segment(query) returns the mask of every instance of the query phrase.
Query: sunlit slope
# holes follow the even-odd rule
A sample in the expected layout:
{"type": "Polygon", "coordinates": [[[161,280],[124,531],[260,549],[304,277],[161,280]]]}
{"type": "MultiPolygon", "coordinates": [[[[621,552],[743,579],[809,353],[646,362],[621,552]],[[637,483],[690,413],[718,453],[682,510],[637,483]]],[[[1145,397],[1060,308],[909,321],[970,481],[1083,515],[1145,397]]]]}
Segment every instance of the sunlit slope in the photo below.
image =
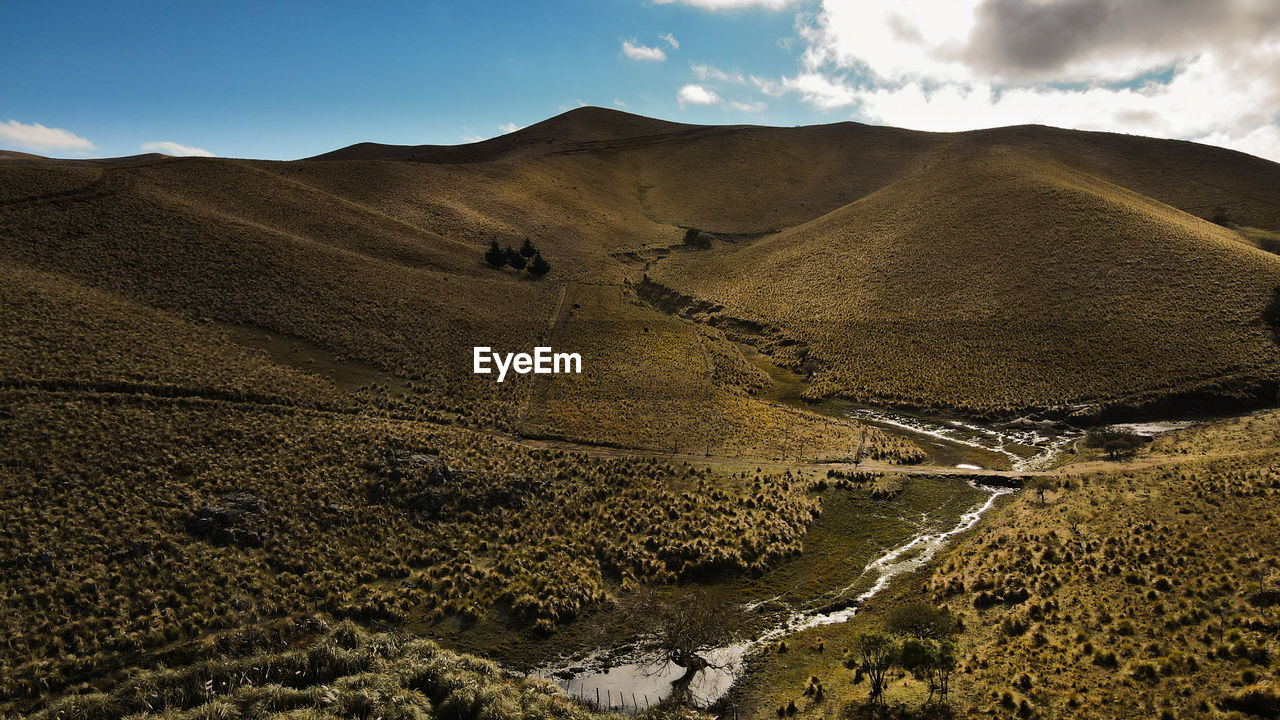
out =
{"type": "Polygon", "coordinates": [[[1239,243],[1230,232],[1105,181],[1027,152],[1001,146],[940,160],[887,187],[819,219],[746,246],[674,255],[652,271],[654,279],[683,293],[724,304],[719,314],[757,321],[806,346],[818,369],[814,393],[988,412],[1057,407],[1104,400],[1145,400],[1224,383],[1242,390],[1275,377],[1280,354],[1260,315],[1273,287],[1280,283],[1280,259],[1239,243]]]}
{"type": "MultiPolygon", "coordinates": [[[[769,349],[797,365],[807,347],[818,375],[813,392],[970,409],[1016,408],[1153,397],[1224,381],[1237,390],[1273,369],[1275,351],[1256,317],[1275,278],[1274,263],[1237,235],[1194,219],[1224,206],[1235,220],[1268,233],[1280,229],[1274,187],[1280,187],[1280,165],[1235,152],[1187,143],[1029,126],[951,134],[925,133],[848,123],[798,128],[686,125],[586,107],[489,141],[455,148],[355,146],[311,160],[288,162],[143,157],[101,161],[10,160],[0,168],[0,251],[12,267],[67,277],[78,285],[189,322],[206,318],[308,341],[328,352],[416,382],[417,401],[509,427],[529,405],[525,378],[500,386],[470,375],[471,346],[521,350],[541,342],[567,282],[621,287],[646,273],[692,297],[729,306],[722,314],[768,324],[769,349]],[[516,247],[527,237],[541,247],[553,270],[543,281],[485,267],[479,258],[491,240],[516,247]],[[701,227],[728,241],[709,251],[664,253],[681,242],[685,227],[701,227]]],[[[625,353],[594,366],[607,383],[630,372],[625,353]]]]}
{"type": "Polygon", "coordinates": [[[572,348],[581,354],[584,374],[540,377],[519,429],[525,434],[577,440],[604,445],[621,445],[661,451],[734,456],[804,457],[825,460],[850,460],[861,443],[869,457],[897,462],[916,462],[923,457],[912,444],[872,428],[865,433],[858,424],[807,413],[758,399],[755,395],[768,381],[768,376],[745,359],[736,345],[715,329],[679,321],[642,304],[628,286],[572,286],[566,301],[572,305],[551,333],[553,346],[572,348]]]}
{"type": "Polygon", "coordinates": [[[268,362],[266,357],[236,344],[215,328],[184,322],[181,318],[85,287],[65,277],[0,264],[0,387],[109,392],[145,392],[153,394],[228,399],[253,398],[263,403],[325,403],[333,401],[331,389],[312,376],[268,362]]]}
{"type": "Polygon", "coordinates": [[[958,134],[958,138],[986,144],[1005,144],[1021,148],[1089,173],[1201,218],[1211,218],[1218,207],[1224,209],[1233,224],[1280,230],[1280,164],[1243,153],[1208,145],[1111,133],[1073,131],[1039,126],[1020,126],[958,134]]]}
{"type": "Polygon", "coordinates": [[[478,243],[474,247],[327,194],[224,160],[175,161],[111,171],[82,195],[0,204],[0,239],[7,257],[19,267],[67,276],[79,284],[182,317],[205,318],[264,329],[314,342],[344,357],[355,359],[421,383],[419,390],[435,405],[470,413],[487,421],[500,419],[508,403],[501,389],[473,378],[469,362],[471,345],[531,346],[555,303],[556,286],[490,270],[480,264],[478,243]]]}

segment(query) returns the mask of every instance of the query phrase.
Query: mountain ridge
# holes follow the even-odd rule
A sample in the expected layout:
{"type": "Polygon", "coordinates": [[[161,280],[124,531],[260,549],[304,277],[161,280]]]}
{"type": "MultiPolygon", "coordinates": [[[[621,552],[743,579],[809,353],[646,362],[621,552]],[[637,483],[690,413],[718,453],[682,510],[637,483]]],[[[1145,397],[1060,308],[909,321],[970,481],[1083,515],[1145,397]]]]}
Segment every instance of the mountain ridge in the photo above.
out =
{"type": "MultiPolygon", "coordinates": [[[[472,344],[526,346],[542,336],[568,285],[617,287],[613,293],[585,293],[580,342],[600,349],[594,367],[606,381],[645,383],[612,348],[642,343],[653,326],[617,303],[641,303],[634,289],[644,275],[747,322],[712,342],[746,341],[811,378],[808,395],[999,414],[1136,397],[1158,399],[1221,377],[1266,378],[1280,361],[1257,316],[1280,277],[1275,260],[1233,227],[1280,232],[1280,164],[1195,143],[1027,126],[953,133],[927,133],[848,122],[792,128],[684,125],[600,108],[582,108],[485,142],[453,147],[359,145],[301,161],[157,158],[128,164],[77,161],[4,165],[0,172],[0,240],[8,263],[164,312],[277,332],[432,388],[414,399],[425,408],[467,406],[486,424],[531,417],[558,428],[557,412],[574,412],[576,433],[597,421],[577,415],[593,398],[538,391],[538,401],[558,403],[560,410],[531,412],[526,387],[478,383],[464,360],[472,344]],[[479,257],[491,242],[518,247],[527,237],[542,250],[554,269],[543,281],[486,267],[479,257]],[[1039,336],[1060,349],[1054,360],[1031,361],[1039,336]],[[683,243],[690,227],[710,234],[708,250],[683,243]],[[1232,229],[1203,221],[1225,207],[1232,229]],[[1135,378],[1131,368],[1158,359],[1149,378],[1135,378]],[[750,325],[772,328],[768,338],[740,331],[750,325]],[[1041,319],[1031,323],[1017,308],[1035,308],[1041,319]],[[624,336],[596,343],[604,329],[624,336]],[[1045,381],[1046,367],[1067,381],[1045,381]]],[[[672,327],[663,342],[687,343],[696,337],[672,327]]]]}

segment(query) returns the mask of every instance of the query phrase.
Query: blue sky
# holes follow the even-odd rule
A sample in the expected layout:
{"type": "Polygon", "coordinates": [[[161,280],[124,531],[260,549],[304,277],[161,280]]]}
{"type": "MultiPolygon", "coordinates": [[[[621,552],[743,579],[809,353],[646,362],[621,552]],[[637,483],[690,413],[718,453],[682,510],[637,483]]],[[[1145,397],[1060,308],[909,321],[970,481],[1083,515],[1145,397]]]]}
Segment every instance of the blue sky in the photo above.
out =
{"type": "Polygon", "coordinates": [[[572,2],[254,3],[88,3],[62,6],[33,2],[9,7],[0,34],[0,64],[11,70],[0,77],[0,119],[64,129],[94,143],[93,151],[62,153],[68,156],[134,154],[144,143],[166,141],[240,157],[297,158],[360,141],[450,144],[500,134],[500,126],[530,124],[581,104],[623,106],[629,111],[696,122],[751,121],[788,124],[810,121],[800,102],[749,114],[707,105],[679,106],[676,89],[693,78],[690,62],[719,63],[730,69],[775,76],[795,67],[795,58],[778,41],[795,34],[794,12],[760,11],[713,13],[680,4],[652,5],[614,0],[576,0],[572,2]],[[664,50],[665,60],[632,61],[621,46],[628,42],[664,50]],[[675,36],[679,50],[658,36],[675,36]]]}
{"type": "Polygon", "coordinates": [[[1269,0],[1221,0],[1199,15],[1191,4],[1143,0],[1092,0],[1105,10],[1104,23],[1070,12],[1079,0],[559,0],[544,2],[129,2],[105,3],[11,2],[0,18],[0,147],[65,157],[128,155],[153,149],[174,154],[203,151],[225,156],[287,159],[308,156],[360,141],[449,144],[493,136],[583,104],[618,107],[631,112],[687,122],[792,125],[852,119],[929,130],[952,130],[1030,122],[1200,140],[1280,159],[1280,12],[1268,12],[1269,0]]]}

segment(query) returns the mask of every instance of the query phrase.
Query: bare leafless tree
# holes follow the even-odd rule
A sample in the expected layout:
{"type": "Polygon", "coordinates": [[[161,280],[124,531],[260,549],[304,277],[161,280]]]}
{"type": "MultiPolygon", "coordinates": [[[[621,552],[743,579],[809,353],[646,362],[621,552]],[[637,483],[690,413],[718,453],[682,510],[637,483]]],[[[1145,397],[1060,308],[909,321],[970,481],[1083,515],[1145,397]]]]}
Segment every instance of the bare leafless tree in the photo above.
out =
{"type": "Polygon", "coordinates": [[[636,646],[639,659],[659,667],[672,663],[687,670],[673,685],[677,691],[684,692],[700,670],[718,667],[708,656],[709,651],[731,644],[743,627],[744,611],[738,606],[703,590],[663,592],[647,588],[624,600],[623,608],[642,628],[636,646]]]}

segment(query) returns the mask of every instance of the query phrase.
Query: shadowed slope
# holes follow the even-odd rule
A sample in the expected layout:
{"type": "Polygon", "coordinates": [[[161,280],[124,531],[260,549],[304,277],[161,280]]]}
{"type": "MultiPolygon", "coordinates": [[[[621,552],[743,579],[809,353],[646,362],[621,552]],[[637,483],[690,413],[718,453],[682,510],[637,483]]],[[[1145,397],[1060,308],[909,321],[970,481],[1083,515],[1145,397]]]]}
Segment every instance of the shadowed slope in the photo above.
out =
{"type": "MultiPolygon", "coordinates": [[[[110,172],[93,191],[44,201],[0,205],[0,241],[15,264],[48,273],[60,273],[90,287],[187,318],[206,317],[229,323],[262,328],[314,342],[334,352],[421,382],[421,401],[490,422],[500,422],[514,389],[476,380],[470,372],[471,345],[531,346],[555,299],[555,286],[484,269],[472,248],[332,196],[253,171],[230,160],[198,160],[110,172]],[[513,304],[525,309],[520,315],[506,312],[513,304]]],[[[161,332],[151,342],[169,341],[161,332]]]]}
{"type": "Polygon", "coordinates": [[[90,389],[112,392],[137,388],[152,393],[212,397],[252,397],[268,402],[324,402],[334,400],[331,390],[316,378],[272,363],[236,344],[213,327],[184,323],[181,318],[78,285],[63,276],[28,271],[0,263],[0,386],[8,388],[90,389]]]}
{"type": "Polygon", "coordinates": [[[637,138],[667,135],[682,131],[703,132],[703,127],[659,120],[599,107],[584,107],[569,111],[522,129],[483,141],[453,146],[429,145],[407,146],[366,142],[353,145],[310,158],[314,160],[406,160],[435,163],[474,163],[491,161],[515,155],[540,152],[573,150],[614,141],[633,141],[637,138]]]}

